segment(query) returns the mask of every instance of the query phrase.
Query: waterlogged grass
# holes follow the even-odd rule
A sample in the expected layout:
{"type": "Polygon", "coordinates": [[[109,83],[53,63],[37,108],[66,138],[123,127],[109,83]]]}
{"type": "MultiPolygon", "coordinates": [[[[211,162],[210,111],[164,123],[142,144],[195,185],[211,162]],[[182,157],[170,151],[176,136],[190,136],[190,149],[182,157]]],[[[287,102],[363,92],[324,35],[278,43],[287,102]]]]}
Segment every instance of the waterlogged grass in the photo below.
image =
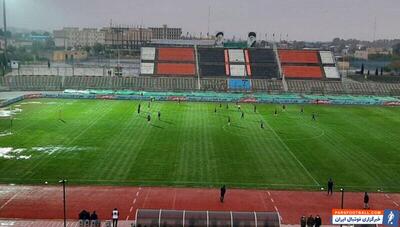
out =
{"type": "Polygon", "coordinates": [[[61,178],[67,178],[70,184],[105,185],[160,185],[212,187],[226,184],[232,187],[258,188],[303,189],[317,190],[325,185],[328,178],[332,177],[337,185],[353,191],[382,189],[386,191],[400,191],[400,109],[388,107],[342,106],[322,106],[304,105],[304,113],[300,113],[301,106],[287,105],[285,112],[280,105],[258,105],[255,113],[252,104],[242,104],[241,109],[244,113],[244,119],[236,106],[216,103],[195,103],[153,102],[149,108],[147,102],[141,102],[141,114],[137,113],[138,101],[76,100],[38,99],[21,101],[12,107],[12,124],[9,116],[0,117],[0,161],[0,183],[42,184],[46,181],[54,184],[61,178]],[[317,121],[311,119],[312,113],[316,113],[317,121]],[[147,114],[151,114],[151,123],[147,122],[147,114]],[[156,119],[159,110],[161,114],[161,120],[156,119]],[[228,116],[232,122],[228,126],[228,116]],[[260,128],[263,121],[264,129],[260,128]]]}

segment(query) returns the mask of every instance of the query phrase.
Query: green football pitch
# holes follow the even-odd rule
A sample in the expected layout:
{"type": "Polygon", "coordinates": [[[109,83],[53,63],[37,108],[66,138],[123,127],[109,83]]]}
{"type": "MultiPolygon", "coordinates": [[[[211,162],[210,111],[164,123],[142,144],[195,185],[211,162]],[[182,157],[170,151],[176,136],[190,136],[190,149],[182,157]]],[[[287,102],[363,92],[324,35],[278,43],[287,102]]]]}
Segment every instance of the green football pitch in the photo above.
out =
{"type": "Polygon", "coordinates": [[[72,184],[97,185],[131,185],[215,187],[225,184],[231,187],[256,188],[301,189],[319,190],[331,176],[337,185],[351,191],[370,190],[400,191],[400,108],[386,107],[305,105],[303,114],[299,105],[287,105],[286,110],[280,105],[258,105],[255,113],[252,104],[240,104],[245,118],[233,102],[227,108],[224,102],[220,108],[219,103],[153,102],[148,107],[148,102],[141,102],[141,114],[136,113],[139,101],[82,100],[38,99],[21,101],[11,107],[13,121],[9,116],[9,107],[0,111],[0,183],[30,184],[57,183],[58,179],[65,178],[72,184]],[[152,123],[147,123],[147,116],[150,112],[152,123]],[[316,113],[316,122],[311,119],[312,113],[316,113]],[[161,119],[156,118],[159,110],[161,114],[161,119]],[[232,122],[228,126],[228,115],[232,122]],[[265,123],[261,129],[260,121],[265,123]],[[274,114],[275,108],[279,114],[274,114]]]}

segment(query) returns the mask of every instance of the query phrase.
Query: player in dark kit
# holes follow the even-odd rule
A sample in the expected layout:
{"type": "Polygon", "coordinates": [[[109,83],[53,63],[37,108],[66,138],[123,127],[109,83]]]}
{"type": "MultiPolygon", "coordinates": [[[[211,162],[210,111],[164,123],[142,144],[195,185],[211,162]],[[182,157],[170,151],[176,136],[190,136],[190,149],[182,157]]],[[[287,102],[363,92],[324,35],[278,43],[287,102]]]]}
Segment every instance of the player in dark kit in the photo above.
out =
{"type": "Polygon", "coordinates": [[[161,116],[161,112],[159,110],[158,112],[158,120],[160,120],[161,116]]]}
{"type": "Polygon", "coordinates": [[[277,114],[277,110],[276,108],[274,114],[276,117],[278,113],[277,114]]]}
{"type": "Polygon", "coordinates": [[[149,115],[148,113],[147,118],[148,123],[150,123],[151,119],[150,113],[149,115]]]}
{"type": "Polygon", "coordinates": [[[283,104],[282,108],[285,112],[286,107],[286,106],[287,105],[283,104]]]}
{"type": "Polygon", "coordinates": [[[312,113],[312,120],[315,121],[316,119],[316,114],[314,113],[312,113]]]}
{"type": "Polygon", "coordinates": [[[217,111],[217,108],[215,106],[214,113],[218,112],[217,111]]]}
{"type": "Polygon", "coordinates": [[[256,113],[256,105],[254,105],[254,113],[256,113]]]}
{"type": "Polygon", "coordinates": [[[302,105],[300,112],[303,113],[304,113],[304,107],[302,105]]]}
{"type": "Polygon", "coordinates": [[[229,127],[231,123],[231,119],[229,115],[228,117],[228,123],[229,127]]]}
{"type": "Polygon", "coordinates": [[[141,108],[141,104],[138,105],[137,113],[140,114],[141,108]]]}
{"type": "Polygon", "coordinates": [[[328,181],[328,195],[332,195],[333,193],[333,189],[334,183],[332,179],[330,178],[328,181]]]}
{"type": "Polygon", "coordinates": [[[262,121],[260,121],[260,125],[261,129],[264,129],[264,122],[262,121]]]}
{"type": "Polygon", "coordinates": [[[226,192],[226,187],[227,186],[223,185],[220,190],[220,202],[223,203],[225,194],[226,192]]]}
{"type": "Polygon", "coordinates": [[[241,112],[241,119],[245,118],[244,117],[244,112],[241,112]]]}

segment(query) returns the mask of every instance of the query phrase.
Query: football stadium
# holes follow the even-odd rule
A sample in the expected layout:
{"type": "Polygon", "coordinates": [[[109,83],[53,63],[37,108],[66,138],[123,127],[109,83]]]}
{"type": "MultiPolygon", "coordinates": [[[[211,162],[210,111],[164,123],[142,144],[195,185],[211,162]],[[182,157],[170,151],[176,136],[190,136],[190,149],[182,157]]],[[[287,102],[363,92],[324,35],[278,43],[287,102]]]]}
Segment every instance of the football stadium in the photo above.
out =
{"type": "Polygon", "coordinates": [[[69,68],[50,65],[38,66],[19,66],[0,76],[0,226],[116,226],[156,226],[317,226],[324,225],[369,226],[398,226],[400,198],[400,76],[381,73],[364,73],[364,65],[354,70],[343,70],[335,53],[328,48],[289,48],[272,41],[262,47],[255,32],[247,33],[248,42],[224,42],[224,32],[218,32],[208,44],[172,43],[165,44],[149,43],[139,46],[136,61],[127,66],[98,66],[91,68],[78,65],[69,68]],[[138,69],[134,76],[127,73],[129,66],[138,69]]]}

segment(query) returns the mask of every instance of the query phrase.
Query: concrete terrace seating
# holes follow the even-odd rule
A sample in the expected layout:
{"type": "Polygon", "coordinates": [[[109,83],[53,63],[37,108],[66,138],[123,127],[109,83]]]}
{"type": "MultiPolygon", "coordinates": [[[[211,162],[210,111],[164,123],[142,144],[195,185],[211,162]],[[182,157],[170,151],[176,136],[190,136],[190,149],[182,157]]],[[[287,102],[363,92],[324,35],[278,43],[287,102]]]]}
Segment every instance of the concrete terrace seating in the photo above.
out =
{"type": "Polygon", "coordinates": [[[201,77],[226,77],[225,62],[225,58],[224,49],[220,48],[198,48],[197,54],[198,52],[199,68],[201,77]]]}
{"type": "Polygon", "coordinates": [[[194,48],[169,48],[161,47],[157,49],[156,61],[156,65],[155,74],[159,76],[187,76],[191,77],[195,76],[196,72],[195,61],[195,55],[194,48]]]}
{"type": "Polygon", "coordinates": [[[278,51],[281,64],[289,63],[308,64],[319,64],[318,52],[316,51],[302,50],[280,50],[278,51]]]}
{"type": "Polygon", "coordinates": [[[224,49],[222,48],[198,48],[198,56],[200,64],[205,63],[211,63],[224,64],[225,59],[224,54],[224,49]]]}
{"type": "Polygon", "coordinates": [[[223,65],[205,65],[205,64],[199,66],[200,74],[203,77],[226,77],[225,66],[223,65]]]}
{"type": "Polygon", "coordinates": [[[62,86],[61,81],[61,77],[53,76],[5,76],[7,77],[3,78],[4,87],[7,87],[12,90],[33,90],[31,91],[38,90],[60,90],[62,86]]]}
{"type": "Polygon", "coordinates": [[[279,72],[279,68],[277,64],[272,63],[269,63],[265,64],[251,64],[251,69],[252,75],[251,77],[255,79],[265,79],[278,78],[279,72]]]}
{"type": "Polygon", "coordinates": [[[285,78],[289,78],[306,79],[322,79],[323,77],[322,71],[320,67],[318,66],[292,66],[286,65],[288,66],[283,66],[282,71],[283,69],[283,73],[285,76],[285,78]]]}
{"type": "Polygon", "coordinates": [[[214,79],[208,78],[210,79],[202,79],[200,80],[201,88],[202,91],[219,91],[224,92],[222,91],[227,91],[228,87],[227,80],[225,79],[218,79],[212,78],[214,79]]]}
{"type": "Polygon", "coordinates": [[[252,85],[253,91],[261,92],[265,92],[280,93],[284,92],[283,84],[281,80],[272,80],[256,79],[252,79],[252,85]]]}
{"type": "Polygon", "coordinates": [[[289,92],[301,93],[310,94],[341,94],[345,93],[345,89],[342,83],[343,82],[331,81],[307,80],[288,80],[287,83],[289,92]]]}

